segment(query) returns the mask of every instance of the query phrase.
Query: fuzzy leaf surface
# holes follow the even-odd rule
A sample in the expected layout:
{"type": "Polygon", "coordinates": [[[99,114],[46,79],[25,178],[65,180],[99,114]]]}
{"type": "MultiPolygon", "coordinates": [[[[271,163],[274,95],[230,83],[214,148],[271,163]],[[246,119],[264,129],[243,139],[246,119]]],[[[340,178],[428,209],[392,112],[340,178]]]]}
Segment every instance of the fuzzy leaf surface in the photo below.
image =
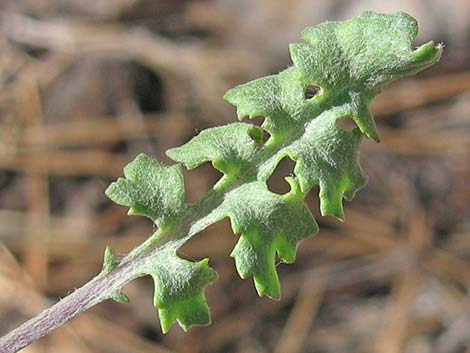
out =
{"type": "Polygon", "coordinates": [[[199,262],[194,262],[182,259],[176,255],[176,249],[170,246],[157,253],[143,273],[149,275],[153,278],[155,286],[154,297],[154,304],[158,309],[162,330],[164,333],[168,332],[172,325],[177,321],[184,330],[188,330],[192,325],[205,325],[210,323],[210,316],[209,309],[204,294],[204,290],[208,285],[216,280],[218,276],[216,272],[208,266],[208,259],[204,259],[199,262]]]}
{"type": "Polygon", "coordinates": [[[276,253],[282,261],[288,263],[295,262],[297,244],[316,233],[318,229],[317,225],[311,213],[303,200],[303,195],[296,181],[292,178],[287,178],[292,190],[284,195],[279,195],[270,191],[263,182],[257,181],[245,184],[227,194],[223,202],[213,216],[219,218],[230,217],[233,232],[240,234],[240,239],[230,255],[234,258],[238,273],[243,279],[253,274],[255,286],[259,295],[267,295],[273,298],[281,298],[279,279],[275,267],[276,253]]]}
{"type": "Polygon", "coordinates": [[[149,218],[161,227],[174,223],[177,218],[184,208],[184,199],[185,195],[183,178],[181,170],[179,166],[164,167],[157,161],[144,154],[140,154],[130,163],[124,169],[124,174],[125,178],[120,178],[115,182],[110,185],[106,191],[106,195],[112,200],[118,204],[128,206],[130,215],[142,215],[149,218]]]}
{"type": "Polygon", "coordinates": [[[168,150],[166,154],[174,160],[182,163],[189,169],[193,169],[199,166],[205,162],[211,161],[214,167],[229,177],[236,175],[242,170],[250,166],[254,156],[257,151],[262,140],[261,130],[249,124],[241,123],[234,123],[223,126],[207,129],[203,131],[189,142],[180,147],[175,148],[168,150]]]}
{"type": "Polygon", "coordinates": [[[318,184],[320,188],[320,208],[322,215],[332,215],[343,220],[344,216],[342,197],[351,200],[355,192],[364,186],[367,180],[358,162],[358,150],[361,139],[360,129],[356,128],[351,131],[345,131],[337,127],[336,121],[343,116],[341,110],[330,110],[320,115],[306,125],[304,133],[300,138],[279,153],[285,153],[297,162],[293,172],[298,178],[301,190],[306,191],[318,184]]]}
{"type": "MultiPolygon", "coordinates": [[[[136,269],[140,275],[150,274],[155,280],[155,303],[158,308],[164,333],[177,321],[183,328],[210,322],[209,313],[203,291],[218,275],[207,266],[207,260],[192,262],[179,258],[175,252],[185,241],[212,224],[226,217],[230,218],[233,232],[241,236],[231,254],[241,277],[253,276],[258,294],[280,298],[280,286],[275,264],[277,255],[283,262],[293,262],[298,244],[317,232],[318,227],[303,199],[313,187],[319,186],[320,213],[344,219],[343,199],[350,200],[366,182],[366,177],[359,164],[359,147],[362,137],[380,140],[369,106],[383,84],[401,77],[414,74],[438,61],[443,47],[430,42],[413,50],[411,44],[417,33],[417,22],[406,13],[382,14],[365,12],[346,22],[328,22],[302,31],[303,43],[290,44],[289,50],[294,65],[279,73],[252,81],[229,90],[223,98],[236,107],[239,120],[261,116],[265,118],[261,128],[242,122],[204,130],[184,145],[166,151],[169,157],[191,170],[208,161],[224,175],[209,193],[192,206],[185,207],[183,180],[179,166],[166,167],[142,154],[124,170],[125,177],[112,184],[107,191],[108,196],[116,202],[130,207],[130,213],[144,215],[156,222],[159,228],[152,237],[160,246],[143,268],[136,269]],[[267,182],[283,157],[296,161],[293,173],[286,179],[292,188],[287,194],[279,195],[269,190],[267,182]],[[352,119],[357,127],[348,132],[337,125],[338,119],[352,119]],[[266,143],[262,137],[265,132],[271,134],[266,143]]],[[[108,255],[106,268],[112,268],[117,262],[108,255]]],[[[116,300],[123,299],[116,293],[116,300]]]]}

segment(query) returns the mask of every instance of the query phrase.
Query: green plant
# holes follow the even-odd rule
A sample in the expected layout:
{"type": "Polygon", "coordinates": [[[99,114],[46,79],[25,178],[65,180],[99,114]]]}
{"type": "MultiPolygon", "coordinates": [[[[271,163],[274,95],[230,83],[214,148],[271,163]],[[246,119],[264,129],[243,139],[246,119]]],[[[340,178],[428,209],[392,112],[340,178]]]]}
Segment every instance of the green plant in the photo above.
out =
{"type": "Polygon", "coordinates": [[[319,228],[303,200],[313,186],[319,185],[320,213],[344,219],[342,198],[351,199],[356,191],[365,185],[366,179],[358,163],[358,147],[363,135],[378,141],[378,136],[369,106],[382,84],[401,77],[413,74],[433,64],[440,58],[442,47],[430,42],[412,51],[411,44],[417,33],[416,21],[404,12],[388,15],[365,12],[354,19],[340,23],[326,23],[306,29],[302,34],[305,43],[291,44],[290,51],[294,65],[278,74],[253,81],[230,90],[223,98],[237,107],[238,118],[264,116],[265,120],[261,128],[248,123],[240,122],[205,130],[184,145],[167,151],[167,155],[180,164],[165,166],[145,155],[140,155],[124,169],[124,177],[111,184],[105,193],[115,202],[129,207],[129,214],[147,216],[157,225],[157,230],[141,245],[122,258],[115,257],[110,249],[106,249],[103,270],[84,286],[0,340],[0,352],[15,352],[81,312],[107,299],[125,302],[129,299],[121,292],[123,285],[136,278],[150,274],[155,283],[154,301],[165,333],[177,321],[184,329],[210,323],[209,311],[204,295],[205,288],[217,278],[217,273],[208,266],[208,258],[196,263],[177,257],[176,252],[187,240],[215,222],[228,217],[234,232],[241,235],[231,255],[242,278],[253,276],[257,294],[280,298],[280,285],[274,262],[276,255],[285,263],[294,262],[297,244],[316,233],[319,228]],[[209,162],[224,175],[209,192],[193,205],[186,205],[181,165],[192,170],[205,162],[209,162]],[[266,182],[283,158],[295,160],[294,175],[286,178],[291,190],[283,196],[268,190],[266,182]],[[337,127],[337,120],[350,117],[357,126],[350,132],[337,127]],[[270,137],[264,142],[267,132],[270,137]]]}

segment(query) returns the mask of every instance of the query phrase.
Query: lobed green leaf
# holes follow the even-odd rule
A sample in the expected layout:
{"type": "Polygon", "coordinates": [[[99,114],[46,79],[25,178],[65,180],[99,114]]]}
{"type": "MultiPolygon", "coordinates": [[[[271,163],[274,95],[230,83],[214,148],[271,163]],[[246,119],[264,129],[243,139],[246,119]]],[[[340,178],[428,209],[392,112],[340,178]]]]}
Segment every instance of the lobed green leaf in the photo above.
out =
{"type": "Polygon", "coordinates": [[[189,142],[180,147],[174,148],[167,151],[166,154],[175,161],[183,163],[189,169],[193,169],[208,161],[212,161],[214,167],[229,177],[239,174],[241,170],[245,169],[250,166],[253,158],[257,151],[262,140],[262,131],[250,124],[237,123],[209,129],[203,131],[189,142]]]}
{"type": "Polygon", "coordinates": [[[317,225],[311,213],[303,200],[304,196],[294,178],[286,178],[291,187],[290,192],[284,195],[279,195],[270,191],[263,182],[257,181],[245,184],[227,194],[224,201],[214,213],[220,213],[221,218],[230,217],[233,232],[242,234],[231,254],[234,258],[237,270],[243,279],[253,274],[256,289],[260,296],[265,295],[274,298],[280,298],[280,283],[275,267],[275,258],[277,254],[281,260],[287,263],[294,262],[298,243],[316,233],[318,229],[317,225]]]}
{"type": "Polygon", "coordinates": [[[154,305],[158,308],[162,329],[164,333],[168,332],[172,325],[176,322],[185,330],[194,325],[205,325],[210,323],[210,318],[209,309],[204,296],[204,291],[206,287],[217,279],[217,273],[208,266],[208,258],[196,263],[179,258],[176,254],[176,248],[170,247],[159,251],[152,260],[151,265],[144,269],[144,274],[150,275],[153,279],[155,284],[154,301],[154,305]]]}
{"type": "Polygon", "coordinates": [[[118,204],[130,207],[128,213],[131,215],[141,215],[146,216],[161,227],[168,226],[176,222],[179,216],[185,208],[184,203],[184,183],[182,173],[179,166],[164,167],[155,160],[149,157],[144,154],[140,154],[130,163],[124,169],[124,174],[125,178],[120,178],[109,186],[105,193],[112,200],[118,204]]]}
{"type": "MultiPolygon", "coordinates": [[[[208,161],[225,175],[209,194],[188,209],[184,203],[184,187],[180,166],[165,167],[145,155],[140,155],[124,169],[125,178],[120,178],[107,189],[106,194],[118,204],[130,206],[129,213],[147,216],[160,226],[150,240],[162,245],[152,252],[144,266],[135,269],[139,275],[151,275],[155,282],[154,302],[158,309],[164,333],[177,321],[185,330],[193,325],[210,323],[209,311],[204,295],[205,288],[217,278],[216,272],[208,267],[207,259],[195,263],[178,257],[175,252],[185,241],[211,224],[228,216],[234,233],[241,235],[231,254],[241,277],[253,276],[258,294],[278,298],[282,295],[275,264],[277,255],[283,262],[293,263],[298,244],[318,231],[317,224],[304,201],[306,194],[318,184],[321,213],[344,219],[343,199],[350,200],[367,180],[359,164],[359,145],[363,136],[379,141],[379,137],[369,106],[383,83],[420,71],[439,60],[443,47],[430,42],[414,50],[411,45],[417,33],[417,22],[410,16],[401,12],[389,15],[365,12],[346,22],[328,22],[302,31],[304,42],[291,44],[289,48],[294,66],[274,75],[252,81],[229,90],[223,97],[236,107],[239,119],[261,116],[265,118],[261,128],[242,122],[205,130],[182,146],[166,151],[169,157],[191,170],[208,161]],[[292,188],[287,194],[279,195],[267,189],[267,181],[283,158],[295,160],[294,174],[286,178],[292,188]],[[352,119],[357,126],[350,132],[338,127],[337,120],[352,119]],[[265,131],[272,136],[263,144],[265,131]]],[[[118,262],[108,250],[103,271],[113,271],[118,262]]],[[[128,299],[115,289],[111,297],[120,302],[128,299]]]]}

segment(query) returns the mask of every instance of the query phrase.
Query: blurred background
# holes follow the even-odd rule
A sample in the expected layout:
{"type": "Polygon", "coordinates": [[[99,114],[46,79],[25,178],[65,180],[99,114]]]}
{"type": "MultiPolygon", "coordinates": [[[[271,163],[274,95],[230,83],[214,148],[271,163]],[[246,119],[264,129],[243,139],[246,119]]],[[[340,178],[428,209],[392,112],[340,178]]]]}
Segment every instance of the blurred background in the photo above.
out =
{"type": "MultiPolygon", "coordinates": [[[[0,0],[0,336],[75,289],[99,272],[106,244],[122,255],[144,240],[153,228],[147,219],[126,216],[126,208],[115,205],[103,195],[108,184],[122,173],[122,167],[142,151],[170,164],[163,151],[184,142],[204,128],[235,121],[235,109],[222,99],[223,92],[233,86],[289,67],[288,42],[300,41],[300,30],[326,20],[345,20],[367,9],[382,12],[405,11],[416,17],[421,29],[416,45],[429,40],[446,43],[441,62],[416,76],[387,85],[373,106],[382,143],[363,142],[360,157],[370,183],[345,205],[346,223],[319,216],[316,189],[307,200],[320,225],[319,235],[301,244],[295,265],[278,265],[284,295],[279,302],[257,297],[251,280],[240,280],[229,255],[237,239],[226,221],[211,227],[184,247],[181,254],[190,259],[208,257],[221,278],[206,291],[212,314],[212,326],[195,328],[185,334],[177,325],[163,337],[152,301],[152,280],[145,278],[129,284],[124,291],[132,301],[127,305],[107,302],[89,310],[23,352],[112,353],[270,353],[369,353],[469,353],[470,313],[469,162],[470,63],[469,58],[469,2],[464,0],[379,1],[299,0],[224,0],[202,1],[168,0],[0,0]]],[[[194,202],[210,188],[220,175],[207,165],[185,174],[188,202],[194,202]]],[[[282,164],[270,182],[272,190],[282,193],[288,189],[282,178],[292,172],[292,165],[282,164]]]]}

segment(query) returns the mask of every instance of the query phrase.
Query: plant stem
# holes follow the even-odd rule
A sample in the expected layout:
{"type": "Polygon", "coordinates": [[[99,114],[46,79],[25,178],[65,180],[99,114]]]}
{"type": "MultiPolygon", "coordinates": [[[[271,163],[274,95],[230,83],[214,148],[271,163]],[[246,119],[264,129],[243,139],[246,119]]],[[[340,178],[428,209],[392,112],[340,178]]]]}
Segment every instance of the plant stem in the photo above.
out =
{"type": "Polygon", "coordinates": [[[14,353],[29,345],[71,319],[80,313],[108,299],[112,298],[113,294],[120,291],[122,287],[132,280],[141,276],[136,270],[140,266],[152,256],[166,241],[156,241],[151,237],[124,257],[115,268],[108,272],[103,271],[81,287],[49,308],[43,311],[17,328],[0,338],[0,353],[14,353]]]}
{"type": "Polygon", "coordinates": [[[0,339],[0,353],[14,353],[46,335],[51,331],[75,316],[104,300],[103,294],[108,286],[115,276],[106,276],[98,275],[86,284],[68,296],[51,307],[45,310],[16,329],[12,331],[0,339]]]}
{"type": "Polygon", "coordinates": [[[0,353],[14,353],[29,345],[82,312],[112,297],[114,293],[119,292],[123,286],[134,279],[143,276],[138,270],[152,262],[152,257],[159,252],[160,248],[172,241],[185,241],[197,232],[188,235],[190,224],[206,215],[214,205],[219,202],[224,191],[211,190],[197,203],[192,207],[182,222],[178,226],[167,232],[156,231],[152,236],[122,259],[114,269],[108,272],[103,271],[87,283],[51,307],[43,311],[36,316],[4,336],[0,338],[0,353]]]}
{"type": "MultiPolygon", "coordinates": [[[[263,165],[267,164],[272,156],[286,144],[272,144],[268,142],[259,152],[252,167],[248,169],[237,178],[220,183],[189,208],[187,213],[178,225],[167,231],[157,230],[149,239],[133,250],[119,262],[115,268],[109,272],[102,272],[80,288],[51,307],[47,309],[4,336],[0,338],[0,353],[14,353],[29,345],[82,312],[112,297],[114,293],[119,292],[124,285],[134,279],[146,274],[139,273],[139,268],[144,268],[152,263],[152,257],[156,255],[161,247],[170,242],[177,242],[181,245],[194,235],[206,228],[209,224],[204,219],[222,202],[225,194],[250,179],[256,178],[256,173],[263,165]]],[[[299,130],[295,136],[291,136],[290,143],[303,133],[299,130]]]]}

